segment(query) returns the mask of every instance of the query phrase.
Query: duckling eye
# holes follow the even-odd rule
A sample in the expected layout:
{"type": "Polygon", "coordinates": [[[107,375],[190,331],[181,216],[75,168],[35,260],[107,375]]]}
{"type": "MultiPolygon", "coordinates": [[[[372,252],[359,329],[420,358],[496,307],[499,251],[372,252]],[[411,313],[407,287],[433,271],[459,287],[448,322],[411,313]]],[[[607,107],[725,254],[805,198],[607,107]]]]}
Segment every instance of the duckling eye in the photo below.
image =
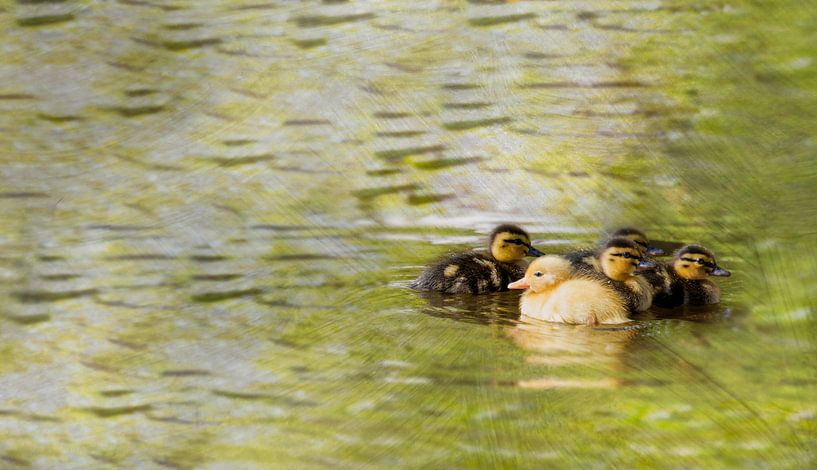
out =
{"type": "Polygon", "coordinates": [[[539,277],[543,276],[543,273],[539,271],[538,271],[534,273],[534,276],[539,277]]]}
{"type": "Polygon", "coordinates": [[[702,265],[704,265],[706,263],[705,260],[698,258],[700,259],[696,259],[697,264],[702,265]]]}

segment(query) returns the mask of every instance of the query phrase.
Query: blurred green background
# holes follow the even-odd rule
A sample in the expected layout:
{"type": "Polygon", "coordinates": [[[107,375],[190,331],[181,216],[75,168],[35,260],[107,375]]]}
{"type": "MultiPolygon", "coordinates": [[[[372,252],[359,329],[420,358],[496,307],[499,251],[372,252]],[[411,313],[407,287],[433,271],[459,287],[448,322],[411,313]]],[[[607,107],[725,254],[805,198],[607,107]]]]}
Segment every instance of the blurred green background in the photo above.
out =
{"type": "Polygon", "coordinates": [[[0,468],[547,468],[551,467],[804,468],[817,466],[817,325],[816,319],[817,177],[817,8],[807,2],[640,0],[401,2],[218,0],[19,0],[0,2],[0,468]],[[594,243],[605,229],[637,224],[655,240],[703,243],[734,276],[722,283],[724,302],[715,308],[651,312],[625,328],[582,328],[518,322],[515,292],[461,299],[423,294],[405,288],[424,264],[449,251],[483,246],[485,234],[498,222],[520,222],[548,254],[594,243]]]}

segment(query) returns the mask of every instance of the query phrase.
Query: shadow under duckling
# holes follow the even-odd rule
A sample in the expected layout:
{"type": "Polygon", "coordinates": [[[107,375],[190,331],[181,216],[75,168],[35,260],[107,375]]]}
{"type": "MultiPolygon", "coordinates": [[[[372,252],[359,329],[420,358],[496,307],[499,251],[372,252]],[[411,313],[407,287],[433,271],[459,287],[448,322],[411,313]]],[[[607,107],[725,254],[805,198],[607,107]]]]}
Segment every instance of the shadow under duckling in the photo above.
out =
{"type": "Polygon", "coordinates": [[[588,325],[625,323],[629,321],[628,316],[629,311],[626,300],[612,284],[604,281],[599,275],[585,274],[576,274],[572,268],[570,261],[560,256],[551,255],[538,258],[531,262],[523,278],[510,284],[509,289],[526,289],[519,301],[520,311],[523,316],[546,321],[588,325]]]}
{"type": "Polygon", "coordinates": [[[425,269],[421,275],[409,286],[414,289],[426,291],[435,291],[452,294],[479,294],[492,292],[507,291],[508,283],[524,275],[526,264],[523,260],[526,256],[543,256],[542,252],[532,247],[528,233],[518,226],[505,224],[497,227],[492,231],[489,239],[488,252],[473,251],[451,255],[442,259],[425,269]]]}
{"type": "Polygon", "coordinates": [[[720,289],[715,283],[707,279],[710,276],[729,277],[731,273],[717,265],[714,255],[711,251],[699,245],[687,245],[676,252],[673,262],[662,264],[654,271],[644,273],[644,277],[649,281],[654,290],[653,304],[658,307],[671,308],[686,305],[708,305],[720,303],[720,289]]]}
{"type": "MultiPolygon", "coordinates": [[[[641,258],[652,256],[660,256],[665,253],[662,249],[651,245],[646,235],[642,230],[632,227],[625,227],[615,230],[611,235],[600,242],[601,247],[608,240],[618,238],[625,238],[634,242],[638,246],[641,258]]],[[[581,249],[570,252],[564,255],[576,269],[591,268],[601,273],[600,267],[596,259],[599,250],[587,248],[589,249],[581,249]]]]}

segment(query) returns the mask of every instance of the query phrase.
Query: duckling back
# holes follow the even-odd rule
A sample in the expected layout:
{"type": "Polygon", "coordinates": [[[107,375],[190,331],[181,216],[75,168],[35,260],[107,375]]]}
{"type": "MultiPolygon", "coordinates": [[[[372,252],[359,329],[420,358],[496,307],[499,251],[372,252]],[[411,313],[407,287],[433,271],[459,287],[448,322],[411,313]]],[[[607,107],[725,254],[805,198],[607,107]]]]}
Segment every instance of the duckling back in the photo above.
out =
{"type": "Polygon", "coordinates": [[[571,262],[571,266],[576,273],[601,272],[601,268],[596,257],[596,250],[592,249],[580,249],[564,254],[564,258],[571,262]]]}
{"type": "Polygon", "coordinates": [[[527,292],[520,300],[520,309],[523,315],[541,320],[574,324],[585,324],[589,325],[604,324],[614,324],[627,322],[628,309],[625,300],[609,285],[592,278],[579,277],[562,282],[552,291],[543,296],[532,292],[527,292]]]}
{"type": "Polygon", "coordinates": [[[497,261],[487,254],[476,252],[471,252],[453,255],[443,259],[426,269],[410,286],[414,289],[456,294],[478,294],[492,292],[506,291],[508,283],[523,276],[525,269],[525,262],[513,263],[505,263],[497,261]]]}

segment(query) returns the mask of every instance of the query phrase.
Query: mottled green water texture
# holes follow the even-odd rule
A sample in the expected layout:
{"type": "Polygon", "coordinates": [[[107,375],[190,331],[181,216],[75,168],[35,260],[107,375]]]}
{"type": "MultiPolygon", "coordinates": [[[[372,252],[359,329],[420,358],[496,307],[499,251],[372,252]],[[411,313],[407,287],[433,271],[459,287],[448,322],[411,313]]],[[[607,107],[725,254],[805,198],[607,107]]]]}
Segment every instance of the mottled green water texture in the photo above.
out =
{"type": "Polygon", "coordinates": [[[817,7],[813,2],[733,0],[365,1],[211,0],[11,0],[0,2],[0,468],[424,468],[817,468],[817,7]],[[548,254],[595,243],[602,232],[623,224],[641,226],[655,241],[704,243],[734,276],[720,281],[724,301],[713,308],[649,312],[621,328],[570,327],[519,320],[516,292],[465,298],[424,295],[406,288],[425,263],[450,251],[480,247],[493,224],[520,222],[548,254]]]}

